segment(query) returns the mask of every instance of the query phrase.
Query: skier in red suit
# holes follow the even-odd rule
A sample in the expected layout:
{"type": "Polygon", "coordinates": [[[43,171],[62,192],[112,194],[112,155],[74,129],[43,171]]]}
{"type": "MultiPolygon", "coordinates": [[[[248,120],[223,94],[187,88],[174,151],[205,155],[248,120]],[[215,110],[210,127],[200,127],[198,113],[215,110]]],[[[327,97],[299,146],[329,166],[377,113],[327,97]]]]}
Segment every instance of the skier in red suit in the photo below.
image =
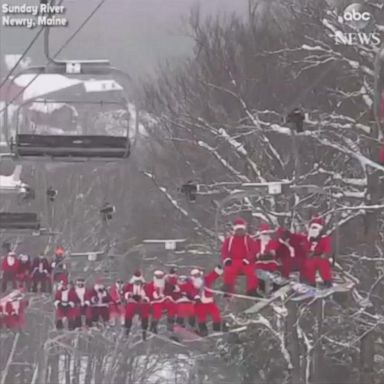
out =
{"type": "Polygon", "coordinates": [[[122,280],[117,280],[115,284],[109,288],[109,293],[111,300],[109,307],[109,314],[111,325],[115,325],[117,319],[123,326],[124,324],[124,284],[122,280]]]}
{"type": "Polygon", "coordinates": [[[75,329],[77,312],[76,308],[79,302],[79,299],[76,293],[75,289],[69,286],[67,281],[65,279],[60,282],[57,290],[54,297],[54,304],[56,308],[56,329],[60,330],[64,327],[63,323],[63,319],[66,318],[68,322],[68,329],[71,330],[75,329]]]}
{"type": "Polygon", "coordinates": [[[5,326],[9,329],[15,330],[19,330],[19,331],[25,327],[25,309],[28,305],[28,301],[22,298],[16,298],[13,300],[8,301],[5,305],[4,316],[4,322],[5,326]]]}
{"type": "Polygon", "coordinates": [[[60,247],[57,247],[55,251],[54,258],[50,265],[52,272],[52,277],[53,283],[57,283],[62,280],[68,278],[68,274],[67,269],[64,258],[64,249],[60,247]]]}
{"type": "Polygon", "coordinates": [[[191,280],[186,276],[182,275],[178,277],[177,284],[178,290],[174,293],[174,298],[176,305],[177,316],[176,321],[177,325],[185,326],[185,322],[187,321],[191,327],[194,327],[196,322],[195,315],[195,308],[193,296],[192,296],[194,288],[191,280]]]}
{"type": "Polygon", "coordinates": [[[271,272],[278,271],[280,263],[276,257],[276,252],[279,245],[277,241],[273,239],[271,234],[272,232],[270,226],[266,223],[260,224],[259,232],[259,236],[255,243],[256,263],[255,265],[256,269],[259,269],[271,272]]]}
{"type": "Polygon", "coordinates": [[[330,258],[332,250],[332,246],[331,237],[323,234],[324,223],[323,219],[319,217],[316,217],[311,220],[307,235],[302,235],[303,243],[306,253],[306,259],[303,266],[304,278],[310,285],[315,286],[316,284],[316,273],[318,270],[326,288],[332,286],[332,278],[330,258]]]}
{"type": "Polygon", "coordinates": [[[173,299],[172,295],[177,286],[171,284],[173,279],[168,279],[163,271],[158,270],[154,272],[154,276],[152,282],[148,283],[147,288],[147,292],[151,303],[152,311],[152,319],[150,328],[151,332],[157,333],[157,329],[158,323],[161,318],[163,313],[166,312],[167,314],[167,321],[168,329],[172,331],[175,320],[176,314],[176,305],[173,299]]]}
{"type": "Polygon", "coordinates": [[[3,273],[2,280],[2,292],[6,291],[8,287],[8,283],[12,283],[12,288],[15,289],[17,288],[17,274],[19,267],[19,261],[18,261],[15,253],[13,252],[9,252],[7,256],[4,259],[2,263],[2,269],[3,273]]]}
{"type": "Polygon", "coordinates": [[[247,295],[256,295],[257,293],[258,280],[254,271],[254,266],[252,265],[255,254],[255,242],[246,232],[247,223],[242,219],[238,219],[234,221],[233,234],[225,239],[221,249],[221,257],[224,268],[224,290],[229,293],[233,293],[237,277],[243,274],[246,276],[246,291],[247,295]]]}
{"type": "Polygon", "coordinates": [[[100,279],[97,279],[93,287],[90,291],[89,298],[90,296],[90,303],[92,310],[92,322],[98,323],[100,319],[105,325],[109,320],[109,305],[111,301],[111,298],[107,290],[100,279]]]}
{"type": "Polygon", "coordinates": [[[78,278],[75,283],[74,289],[79,300],[76,309],[76,316],[75,325],[78,329],[83,326],[83,320],[85,317],[85,324],[88,328],[92,326],[92,322],[93,316],[92,309],[90,301],[92,297],[92,292],[86,288],[85,281],[83,278],[78,278]]]}
{"type": "Polygon", "coordinates": [[[300,271],[300,276],[303,276],[305,257],[306,252],[304,246],[302,236],[298,234],[292,233],[286,229],[282,228],[278,228],[277,233],[277,240],[279,244],[276,251],[276,257],[281,263],[281,275],[285,278],[289,278],[292,271],[296,270],[300,271]]]}
{"type": "Polygon", "coordinates": [[[193,269],[191,272],[191,289],[190,296],[194,298],[195,304],[194,308],[200,334],[205,337],[208,333],[208,330],[206,322],[209,315],[212,319],[214,331],[220,331],[222,323],[220,311],[215,301],[213,292],[211,290],[213,284],[223,273],[221,266],[217,266],[212,271],[205,275],[204,275],[202,271],[198,269],[193,269]]]}
{"type": "Polygon", "coordinates": [[[32,265],[32,271],[31,275],[32,281],[32,291],[36,293],[38,290],[39,283],[40,284],[41,292],[48,292],[50,284],[50,266],[48,260],[42,254],[38,257],[34,258],[32,265]]]}
{"type": "Polygon", "coordinates": [[[146,334],[148,329],[149,322],[149,318],[151,310],[150,300],[148,296],[147,289],[144,278],[140,271],[136,271],[134,275],[124,289],[124,295],[127,303],[125,313],[125,321],[126,335],[128,336],[130,332],[132,324],[133,319],[136,314],[140,317],[141,321],[143,340],[147,339],[146,338],[146,334]]]}
{"type": "Polygon", "coordinates": [[[20,288],[26,287],[25,288],[28,292],[30,288],[31,265],[31,261],[29,256],[25,254],[20,254],[19,257],[19,262],[17,274],[17,279],[19,287],[20,288]]]}

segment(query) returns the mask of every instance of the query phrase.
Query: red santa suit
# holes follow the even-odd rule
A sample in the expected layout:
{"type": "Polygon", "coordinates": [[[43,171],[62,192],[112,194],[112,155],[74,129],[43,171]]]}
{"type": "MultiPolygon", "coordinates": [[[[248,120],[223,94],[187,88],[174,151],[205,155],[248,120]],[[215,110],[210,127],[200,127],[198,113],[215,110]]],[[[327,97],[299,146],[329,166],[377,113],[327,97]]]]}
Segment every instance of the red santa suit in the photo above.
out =
{"type": "Polygon", "coordinates": [[[179,276],[177,283],[178,290],[174,297],[176,303],[177,315],[176,321],[178,325],[184,326],[187,319],[191,326],[195,326],[195,308],[193,294],[194,288],[191,280],[186,276],[179,276]]]}
{"type": "Polygon", "coordinates": [[[255,242],[256,263],[255,265],[256,269],[265,270],[271,272],[278,270],[279,266],[279,262],[276,256],[276,252],[279,245],[277,241],[272,238],[271,234],[271,230],[268,224],[264,223],[260,227],[258,239],[255,242]]]}
{"type": "Polygon", "coordinates": [[[164,272],[160,271],[155,271],[154,274],[153,281],[148,284],[146,289],[149,297],[152,309],[152,314],[151,331],[156,333],[158,323],[163,313],[167,312],[168,327],[170,330],[173,326],[176,314],[176,306],[174,300],[172,296],[173,291],[176,287],[170,284],[167,280],[164,272]]]}
{"type": "Polygon", "coordinates": [[[125,313],[124,304],[124,289],[123,282],[120,280],[110,287],[109,292],[110,297],[111,301],[109,305],[109,315],[112,325],[115,325],[117,319],[124,325],[124,311],[125,313]]]}
{"type": "Polygon", "coordinates": [[[69,287],[66,281],[62,281],[58,289],[55,294],[54,299],[54,304],[56,308],[56,329],[63,329],[63,319],[66,318],[68,322],[68,329],[73,330],[75,327],[75,323],[77,312],[76,308],[79,302],[79,299],[74,289],[69,287]]]}
{"type": "Polygon", "coordinates": [[[14,330],[22,330],[25,326],[25,309],[28,305],[28,301],[22,298],[16,298],[18,299],[11,300],[6,303],[4,307],[4,325],[8,328],[14,330]]]}
{"type": "Polygon", "coordinates": [[[20,288],[21,288],[25,287],[27,291],[29,291],[30,285],[31,270],[32,266],[31,265],[31,261],[29,256],[22,253],[19,257],[19,263],[17,273],[17,279],[19,287],[20,288]]]}
{"type": "Polygon", "coordinates": [[[31,276],[32,282],[32,291],[37,293],[39,284],[41,288],[41,292],[48,292],[50,283],[50,266],[48,261],[45,257],[41,255],[33,260],[32,267],[32,272],[31,276]]]}
{"type": "Polygon", "coordinates": [[[17,289],[17,273],[19,266],[19,262],[16,257],[16,255],[14,252],[10,252],[4,259],[2,262],[2,269],[3,273],[2,282],[2,292],[6,291],[8,287],[8,283],[12,284],[13,289],[17,289]]]}
{"type": "Polygon", "coordinates": [[[137,314],[141,320],[141,324],[143,332],[143,339],[147,338],[146,337],[146,332],[148,328],[149,324],[149,318],[151,311],[151,306],[150,301],[147,290],[147,286],[143,277],[140,271],[136,271],[134,275],[124,289],[124,295],[126,302],[125,318],[125,322],[126,334],[129,335],[132,324],[133,317],[137,314]]]}
{"type": "Polygon", "coordinates": [[[301,235],[303,241],[303,245],[306,252],[306,259],[304,263],[303,270],[304,277],[310,285],[316,285],[316,272],[318,271],[326,286],[332,286],[332,281],[331,264],[329,259],[331,255],[332,249],[331,239],[330,236],[322,235],[321,232],[324,226],[324,221],[320,218],[315,218],[311,221],[307,235],[301,235]]]}
{"type": "Polygon", "coordinates": [[[220,311],[214,299],[214,295],[211,289],[214,283],[223,273],[223,269],[219,266],[204,276],[202,271],[195,269],[191,271],[191,289],[190,296],[192,296],[195,302],[195,313],[200,333],[205,336],[208,332],[206,323],[208,315],[212,318],[214,331],[221,331],[221,316],[220,311]]]}
{"type": "Polygon", "coordinates": [[[234,292],[234,287],[237,277],[243,274],[246,276],[246,293],[251,295],[255,293],[258,285],[258,280],[254,271],[253,261],[255,254],[255,241],[247,234],[245,234],[246,226],[246,222],[240,218],[234,221],[234,235],[227,237],[224,242],[221,249],[221,257],[224,267],[224,280],[225,290],[228,292],[234,292]],[[240,234],[235,233],[240,230],[245,232],[240,234]]]}
{"type": "Polygon", "coordinates": [[[277,238],[278,246],[276,250],[276,257],[281,263],[281,275],[286,278],[289,278],[292,271],[297,270],[302,274],[305,260],[305,254],[306,252],[303,244],[303,240],[302,235],[292,233],[282,228],[277,229],[277,238]]]}
{"type": "Polygon", "coordinates": [[[109,305],[111,301],[111,298],[107,290],[102,283],[98,280],[95,284],[92,290],[90,290],[89,297],[90,304],[92,309],[92,318],[93,322],[98,322],[100,318],[104,322],[109,322],[109,305]]]}
{"type": "Polygon", "coordinates": [[[83,319],[85,316],[85,324],[88,328],[92,325],[92,321],[93,317],[92,309],[90,301],[92,297],[92,292],[86,288],[84,279],[80,279],[82,278],[76,280],[74,289],[78,298],[78,302],[76,308],[76,322],[75,326],[79,328],[83,326],[83,319]]]}

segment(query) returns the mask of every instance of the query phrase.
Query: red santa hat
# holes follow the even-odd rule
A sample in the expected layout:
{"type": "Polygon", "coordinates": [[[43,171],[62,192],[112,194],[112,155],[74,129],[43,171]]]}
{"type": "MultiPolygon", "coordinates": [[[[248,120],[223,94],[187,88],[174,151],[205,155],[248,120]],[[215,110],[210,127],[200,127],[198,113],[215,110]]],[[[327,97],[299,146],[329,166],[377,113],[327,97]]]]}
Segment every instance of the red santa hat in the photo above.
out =
{"type": "Polygon", "coordinates": [[[177,273],[175,268],[173,267],[171,268],[170,269],[168,275],[170,277],[176,277],[177,273]]]}
{"type": "Polygon", "coordinates": [[[312,218],[309,225],[310,228],[317,228],[321,229],[323,228],[325,224],[324,220],[320,217],[318,216],[316,216],[312,218]]]}
{"type": "Polygon", "coordinates": [[[247,224],[247,223],[244,219],[240,218],[237,218],[233,223],[233,229],[234,231],[242,229],[242,230],[246,230],[247,224]]]}
{"type": "Polygon", "coordinates": [[[190,275],[193,277],[201,277],[203,273],[200,269],[195,268],[191,270],[190,275]]]}
{"type": "Polygon", "coordinates": [[[65,276],[64,276],[60,279],[59,283],[63,286],[67,286],[68,284],[68,278],[65,276]]]}
{"type": "Polygon", "coordinates": [[[94,283],[95,288],[97,286],[101,288],[102,287],[104,287],[103,281],[101,277],[99,277],[95,279],[95,285],[94,283]]]}
{"type": "Polygon", "coordinates": [[[134,274],[130,280],[130,283],[133,284],[137,282],[140,282],[144,283],[145,282],[144,278],[142,274],[138,269],[134,274]]]}
{"type": "Polygon", "coordinates": [[[57,247],[55,250],[55,255],[59,256],[63,256],[64,254],[64,249],[61,247],[57,247]]]}

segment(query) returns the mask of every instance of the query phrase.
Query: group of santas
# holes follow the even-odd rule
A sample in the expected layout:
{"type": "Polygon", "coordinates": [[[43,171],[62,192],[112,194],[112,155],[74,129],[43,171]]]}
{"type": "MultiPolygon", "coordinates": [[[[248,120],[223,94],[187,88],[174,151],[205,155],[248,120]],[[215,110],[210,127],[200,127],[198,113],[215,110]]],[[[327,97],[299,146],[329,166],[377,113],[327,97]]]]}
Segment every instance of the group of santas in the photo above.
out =
{"type": "Polygon", "coordinates": [[[223,328],[220,311],[215,302],[211,288],[213,284],[224,271],[219,265],[206,275],[200,269],[193,269],[189,276],[178,276],[173,268],[168,274],[162,271],[155,271],[151,282],[146,282],[141,272],[137,271],[125,285],[120,279],[113,286],[106,288],[99,279],[90,289],[86,287],[83,279],[77,280],[73,286],[68,285],[67,280],[62,282],[55,294],[56,318],[56,325],[58,329],[63,328],[63,319],[67,318],[69,330],[85,325],[89,327],[100,321],[114,325],[118,319],[125,328],[129,336],[135,314],[140,318],[144,340],[148,330],[153,333],[157,333],[160,319],[166,313],[168,330],[172,330],[175,324],[182,326],[188,324],[193,327],[197,325],[200,335],[208,334],[207,321],[209,315],[213,322],[213,331],[219,331],[223,328]]]}
{"type": "Polygon", "coordinates": [[[37,257],[32,260],[28,255],[22,254],[18,256],[13,252],[9,252],[3,260],[1,266],[2,272],[2,279],[1,288],[2,292],[6,292],[10,284],[12,289],[23,288],[28,291],[37,292],[39,290],[42,292],[48,292],[51,290],[52,282],[57,282],[66,276],[66,269],[64,261],[64,248],[58,247],[55,251],[54,259],[50,262],[44,255],[37,257]]]}
{"type": "Polygon", "coordinates": [[[255,239],[247,233],[247,223],[242,219],[235,220],[233,227],[233,234],[225,239],[221,251],[222,262],[224,266],[224,290],[229,293],[233,293],[236,280],[239,275],[246,275],[246,294],[253,296],[257,296],[259,283],[256,270],[265,270],[269,272],[279,271],[284,278],[288,278],[293,269],[300,272],[301,281],[312,286],[316,286],[316,273],[319,273],[326,287],[332,286],[331,267],[330,259],[331,253],[331,238],[323,233],[324,225],[323,218],[315,217],[310,221],[307,233],[292,233],[283,227],[272,231],[269,225],[265,223],[261,224],[258,237],[255,239]]]}

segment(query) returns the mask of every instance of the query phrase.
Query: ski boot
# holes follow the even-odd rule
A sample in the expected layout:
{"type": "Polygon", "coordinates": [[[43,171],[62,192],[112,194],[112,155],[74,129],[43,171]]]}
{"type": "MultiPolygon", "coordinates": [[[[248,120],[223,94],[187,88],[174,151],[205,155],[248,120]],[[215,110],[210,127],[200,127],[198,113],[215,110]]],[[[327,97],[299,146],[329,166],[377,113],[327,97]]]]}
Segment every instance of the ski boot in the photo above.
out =
{"type": "Polygon", "coordinates": [[[175,318],[171,317],[167,319],[167,330],[172,332],[173,330],[173,329],[175,322],[175,318]]]}
{"type": "Polygon", "coordinates": [[[201,337],[204,337],[208,335],[208,329],[206,323],[201,323],[197,325],[199,326],[198,327],[199,331],[198,332],[201,337]]]}
{"type": "Polygon", "coordinates": [[[151,321],[150,332],[151,332],[155,334],[159,333],[158,332],[158,328],[157,330],[158,324],[158,320],[153,320],[151,321]]]}
{"type": "Polygon", "coordinates": [[[215,323],[213,323],[212,326],[214,332],[221,332],[222,328],[221,330],[222,326],[221,328],[222,324],[219,322],[215,323]]]}
{"type": "Polygon", "coordinates": [[[56,323],[56,329],[58,330],[62,330],[64,327],[63,322],[60,318],[60,320],[57,320],[56,323]]]}
{"type": "Polygon", "coordinates": [[[176,324],[182,327],[185,327],[185,322],[183,318],[179,317],[177,317],[176,320],[176,324]]]}
{"type": "Polygon", "coordinates": [[[196,324],[196,318],[193,316],[188,318],[188,323],[191,328],[195,328],[196,324]]]}
{"type": "Polygon", "coordinates": [[[149,320],[147,319],[142,319],[142,337],[143,341],[146,341],[147,339],[147,333],[149,322],[149,320]]]}
{"type": "Polygon", "coordinates": [[[128,319],[126,319],[125,322],[124,327],[125,325],[126,332],[126,336],[129,336],[132,324],[132,320],[128,319]]]}

